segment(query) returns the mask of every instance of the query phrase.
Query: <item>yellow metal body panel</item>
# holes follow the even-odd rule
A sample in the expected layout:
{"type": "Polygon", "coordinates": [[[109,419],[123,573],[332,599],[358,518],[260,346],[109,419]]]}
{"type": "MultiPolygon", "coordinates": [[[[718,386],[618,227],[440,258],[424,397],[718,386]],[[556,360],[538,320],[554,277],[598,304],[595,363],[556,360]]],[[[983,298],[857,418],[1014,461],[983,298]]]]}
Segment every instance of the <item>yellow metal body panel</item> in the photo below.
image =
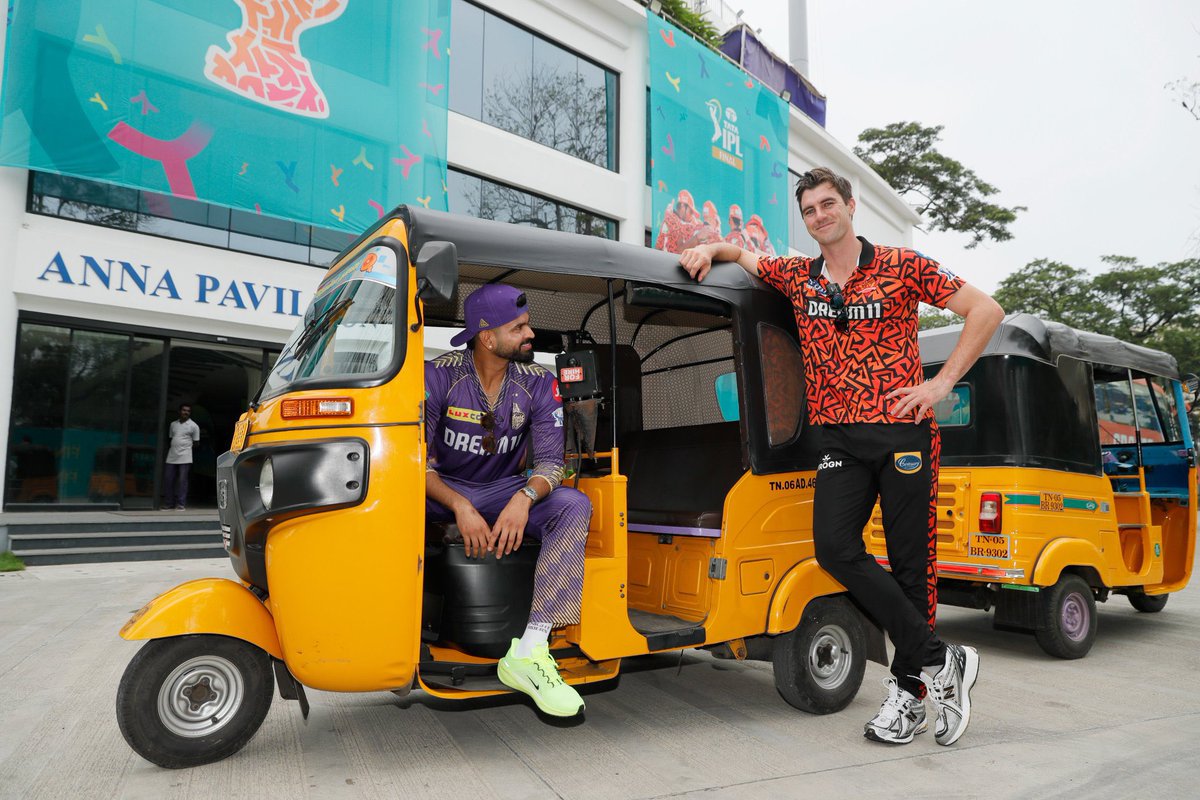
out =
{"type": "MultiPolygon", "coordinates": [[[[423,333],[408,331],[404,365],[398,375],[385,385],[371,388],[298,391],[275,397],[250,413],[248,446],[336,437],[358,437],[368,442],[370,463],[366,499],[356,507],[305,515],[276,523],[268,534],[265,551],[270,598],[283,657],[293,675],[306,686],[331,691],[375,691],[411,686],[419,654],[424,556],[424,492],[425,448],[422,406],[424,396],[423,333]],[[284,420],[280,415],[282,399],[334,396],[353,398],[355,414],[348,418],[284,420]]],[[[378,233],[408,244],[403,224],[395,219],[378,233]]],[[[402,307],[412,310],[415,300],[416,270],[409,264],[408,293],[402,307]]]]}
{"type": "Polygon", "coordinates": [[[815,597],[844,592],[843,588],[816,564],[813,541],[812,506],[815,471],[763,475],[745,473],[727,496],[724,513],[724,534],[717,544],[717,556],[726,559],[726,580],[713,582],[713,600],[706,628],[708,643],[718,643],[765,633],[781,633],[794,629],[806,604],[815,597]]]}
{"type": "Polygon", "coordinates": [[[127,640],[157,639],[190,634],[217,634],[244,640],[261,648],[276,658],[283,656],[272,615],[263,603],[242,584],[227,579],[206,578],[186,582],[159,595],[137,611],[121,629],[118,635],[127,640]]]}
{"type": "MultiPolygon", "coordinates": [[[[939,577],[1038,586],[1052,585],[1067,567],[1091,567],[1106,587],[1145,586],[1151,594],[1180,589],[1189,581],[1195,549],[1195,507],[1195,487],[1187,507],[1177,501],[1153,499],[1146,492],[1114,493],[1110,477],[1043,469],[1001,467],[943,467],[940,472],[937,517],[939,577]],[[982,492],[999,492],[1002,496],[1002,546],[986,557],[979,552],[978,513],[982,492]],[[963,575],[964,565],[1009,571],[1009,577],[963,575]],[[1007,547],[1007,558],[994,554],[1007,547]]],[[[877,504],[863,535],[869,552],[878,557],[887,557],[880,510],[877,504]]]]}

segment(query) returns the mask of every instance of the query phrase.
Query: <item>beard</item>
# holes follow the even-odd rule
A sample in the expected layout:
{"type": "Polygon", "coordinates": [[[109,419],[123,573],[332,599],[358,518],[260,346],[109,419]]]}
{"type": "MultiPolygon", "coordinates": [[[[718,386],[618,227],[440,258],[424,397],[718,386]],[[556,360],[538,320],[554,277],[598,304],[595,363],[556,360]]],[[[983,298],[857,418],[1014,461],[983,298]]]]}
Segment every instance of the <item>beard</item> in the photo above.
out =
{"type": "Polygon", "coordinates": [[[521,363],[531,363],[534,359],[534,353],[532,348],[526,351],[522,349],[523,345],[532,342],[522,342],[512,349],[507,351],[503,351],[498,347],[496,351],[496,355],[514,362],[521,363]]]}

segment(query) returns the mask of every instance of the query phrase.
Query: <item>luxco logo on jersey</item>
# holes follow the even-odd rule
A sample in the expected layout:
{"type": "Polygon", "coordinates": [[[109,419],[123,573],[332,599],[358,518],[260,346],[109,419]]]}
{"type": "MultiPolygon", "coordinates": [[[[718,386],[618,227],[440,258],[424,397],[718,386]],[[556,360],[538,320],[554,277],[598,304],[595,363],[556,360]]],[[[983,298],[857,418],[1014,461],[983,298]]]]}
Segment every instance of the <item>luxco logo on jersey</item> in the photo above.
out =
{"type": "Polygon", "coordinates": [[[840,468],[844,465],[841,460],[833,460],[829,454],[824,454],[817,468],[818,471],[829,469],[840,468]]]}

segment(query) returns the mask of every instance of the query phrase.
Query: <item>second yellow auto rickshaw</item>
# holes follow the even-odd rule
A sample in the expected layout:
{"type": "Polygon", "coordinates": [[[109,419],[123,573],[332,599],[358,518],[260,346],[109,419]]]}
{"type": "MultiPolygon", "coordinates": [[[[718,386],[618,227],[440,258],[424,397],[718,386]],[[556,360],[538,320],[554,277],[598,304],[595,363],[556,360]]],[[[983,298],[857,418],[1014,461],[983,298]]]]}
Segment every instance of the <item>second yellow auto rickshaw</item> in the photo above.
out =
{"type": "MultiPolygon", "coordinates": [[[[1171,594],[1188,585],[1195,557],[1197,514],[1196,452],[1187,412],[1197,399],[1195,376],[1181,378],[1175,359],[1166,353],[1023,314],[1007,316],[976,363],[935,410],[942,435],[937,517],[938,594],[940,603],[994,611],[995,627],[1033,633],[1044,652],[1065,659],[1084,657],[1095,642],[1098,626],[1096,603],[1114,594],[1124,595],[1138,612],[1161,612],[1171,594]]],[[[921,332],[919,339],[927,377],[937,373],[957,342],[961,325],[921,332]]],[[[878,506],[866,531],[867,546],[881,563],[888,564],[878,506]]]]}

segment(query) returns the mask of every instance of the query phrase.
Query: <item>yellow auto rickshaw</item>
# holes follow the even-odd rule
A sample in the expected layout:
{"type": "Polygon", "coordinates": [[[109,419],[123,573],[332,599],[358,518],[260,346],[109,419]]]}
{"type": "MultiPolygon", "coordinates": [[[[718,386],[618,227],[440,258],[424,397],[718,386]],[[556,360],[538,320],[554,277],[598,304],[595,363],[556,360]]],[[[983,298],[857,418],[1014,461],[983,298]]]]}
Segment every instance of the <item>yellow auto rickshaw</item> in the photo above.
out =
{"type": "Polygon", "coordinates": [[[571,427],[570,481],[592,501],[580,623],[555,632],[550,648],[569,684],[613,679],[627,656],[704,647],[725,658],[772,660],[776,686],[786,702],[811,713],[828,713],[846,707],[860,687],[866,659],[885,661],[883,635],[816,564],[812,546],[811,507],[817,453],[805,420],[801,357],[790,303],[732,264],[718,265],[702,286],[690,280],[673,255],[595,238],[401,207],[364,234],[335,261],[217,465],[217,498],[223,535],[237,579],[211,578],[184,583],[149,602],[120,631],[127,640],[148,640],[128,665],[117,695],[117,717],[125,738],[139,755],[168,768],[224,759],[247,743],[266,715],[275,688],[307,711],[304,687],[347,692],[421,690],[439,698],[463,699],[510,692],[495,676],[499,648],[528,617],[532,556],[526,546],[502,560],[467,560],[444,528],[426,525],[423,354],[430,329],[463,327],[461,299],[483,283],[501,281],[521,288],[530,299],[538,353],[559,370],[571,427]]]}
{"type": "MultiPolygon", "coordinates": [[[[1175,359],[1166,353],[1023,314],[1007,316],[975,364],[935,410],[942,435],[937,517],[937,562],[939,603],[993,611],[996,628],[1032,632],[1045,653],[1067,659],[1084,657],[1093,645],[1099,624],[1095,604],[1114,594],[1125,595],[1136,610],[1149,613],[1162,611],[1170,594],[1184,588],[1190,579],[1195,553],[1197,514],[1196,452],[1187,412],[1197,399],[1196,381],[1182,381],[1175,359]]],[[[926,376],[935,375],[956,344],[961,325],[921,332],[919,338],[926,376]]],[[[868,548],[881,564],[888,565],[878,506],[865,531],[868,548]]]]}

